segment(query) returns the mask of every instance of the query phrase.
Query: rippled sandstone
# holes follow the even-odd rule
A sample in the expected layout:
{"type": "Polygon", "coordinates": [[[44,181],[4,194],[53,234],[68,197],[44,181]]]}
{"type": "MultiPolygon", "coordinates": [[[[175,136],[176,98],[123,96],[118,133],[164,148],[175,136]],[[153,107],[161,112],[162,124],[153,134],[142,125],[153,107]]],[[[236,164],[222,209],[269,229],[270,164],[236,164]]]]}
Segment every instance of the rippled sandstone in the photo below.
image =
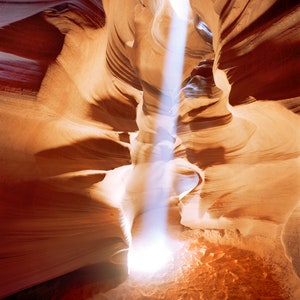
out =
{"type": "Polygon", "coordinates": [[[167,1],[125,1],[51,1],[2,4],[0,39],[1,134],[0,163],[1,220],[0,224],[1,252],[1,297],[87,265],[109,261],[118,250],[126,250],[131,240],[131,228],[136,216],[159,205],[166,206],[159,195],[170,191],[164,182],[166,165],[174,169],[170,200],[180,208],[180,223],[192,229],[237,230],[245,237],[252,236],[267,239],[269,252],[281,240],[287,257],[299,277],[299,198],[300,194],[299,139],[299,21],[300,7],[296,1],[202,1],[190,0],[191,12],[184,21],[187,25],[187,36],[179,85],[175,81],[175,71],[165,74],[164,63],[174,52],[167,42],[175,8],[167,1]],[[156,183],[151,192],[151,203],[145,203],[146,178],[156,183]],[[171,98],[171,105],[160,108],[162,97],[171,98]],[[169,122],[175,111],[178,118],[175,128],[169,122]],[[153,152],[160,158],[151,169],[153,152]],[[154,142],[158,131],[164,136],[159,143],[154,142]],[[170,76],[170,85],[162,86],[166,76],[170,76]],[[179,106],[172,100],[179,96],[179,106]],[[173,155],[162,158],[169,150],[173,155]]]}

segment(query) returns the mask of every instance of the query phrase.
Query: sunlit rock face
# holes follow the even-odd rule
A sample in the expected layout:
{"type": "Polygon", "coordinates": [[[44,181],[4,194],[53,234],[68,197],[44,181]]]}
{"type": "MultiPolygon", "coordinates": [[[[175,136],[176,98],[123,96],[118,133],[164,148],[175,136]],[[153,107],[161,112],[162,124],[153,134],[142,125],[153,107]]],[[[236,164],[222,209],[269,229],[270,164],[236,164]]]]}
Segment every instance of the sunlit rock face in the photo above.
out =
{"type": "Polygon", "coordinates": [[[281,241],[298,277],[300,272],[299,217],[300,177],[299,154],[300,150],[299,129],[299,31],[300,7],[296,1],[170,1],[78,1],[33,1],[1,4],[2,13],[0,35],[0,105],[1,113],[0,184],[1,200],[0,297],[90,264],[111,260],[125,263],[122,253],[131,242],[131,229],[136,216],[153,208],[167,206],[171,202],[180,209],[180,224],[192,229],[235,230],[244,236],[252,235],[281,241]],[[175,43],[181,34],[186,43],[175,43]],[[172,27],[176,33],[172,44],[172,27]]]}
{"type": "Polygon", "coordinates": [[[41,4],[36,2],[12,4],[1,4],[1,14],[5,10],[4,26],[1,30],[1,104],[1,160],[0,167],[1,219],[0,234],[1,238],[0,297],[7,295],[90,264],[108,262],[115,253],[128,247],[124,232],[121,225],[122,214],[120,207],[122,188],[118,182],[126,183],[126,171],[131,165],[128,132],[136,129],[135,120],[135,112],[126,96],[126,102],[116,94],[116,106],[108,106],[109,94],[105,92],[106,98],[102,97],[104,109],[87,99],[86,95],[93,95],[90,86],[95,87],[103,75],[103,58],[99,49],[105,49],[104,32],[101,28],[104,22],[103,7],[97,3],[83,3],[79,1],[68,5],[62,1],[56,2],[51,1],[41,4]],[[109,108],[118,115],[121,110],[124,121],[108,112],[109,108]],[[94,61],[93,56],[100,56],[94,61]]]}
{"type": "MultiPolygon", "coordinates": [[[[274,224],[285,224],[295,208],[290,220],[291,227],[285,226],[285,233],[289,240],[294,236],[293,248],[294,266],[298,270],[300,264],[296,262],[299,252],[299,239],[297,239],[297,206],[299,202],[299,141],[299,118],[297,114],[299,105],[299,86],[297,72],[299,39],[295,36],[299,23],[294,16],[299,16],[299,6],[292,2],[276,1],[262,4],[254,1],[242,1],[238,2],[220,1],[211,4],[211,13],[207,15],[205,5],[196,1],[190,1],[193,8],[212,30],[214,41],[215,60],[213,69],[216,85],[224,92],[219,103],[225,100],[224,106],[228,107],[232,117],[223,113],[223,125],[218,115],[219,107],[211,114],[207,106],[192,119],[189,115],[189,125],[191,129],[184,131],[182,140],[186,141],[188,157],[204,171],[204,182],[195,190],[196,195],[200,193],[201,201],[191,194],[182,200],[182,223],[191,227],[237,228],[244,234],[253,233],[270,236],[275,229],[274,224]],[[270,55],[264,55],[270,48],[274,49],[270,55]],[[199,130],[193,130],[195,120],[198,125],[199,130]],[[213,118],[205,122],[206,113],[213,118]],[[219,69],[226,73],[226,79],[219,69]]],[[[184,113],[182,120],[187,117],[188,113],[184,113]]],[[[199,101],[196,96],[192,98],[199,101]]]]}

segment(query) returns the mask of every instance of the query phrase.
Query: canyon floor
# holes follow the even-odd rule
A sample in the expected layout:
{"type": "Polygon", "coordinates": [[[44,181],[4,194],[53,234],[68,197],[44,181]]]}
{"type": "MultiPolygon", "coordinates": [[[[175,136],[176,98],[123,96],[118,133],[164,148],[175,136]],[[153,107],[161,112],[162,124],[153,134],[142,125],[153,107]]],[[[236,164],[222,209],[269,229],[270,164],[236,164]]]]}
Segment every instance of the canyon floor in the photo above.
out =
{"type": "Polygon", "coordinates": [[[173,258],[162,271],[154,274],[143,274],[136,272],[127,274],[127,269],[120,265],[108,263],[90,266],[65,275],[20,292],[5,299],[10,300],[40,299],[47,300],[83,300],[88,299],[99,300],[122,299],[127,300],[140,299],[213,299],[261,299],[276,300],[299,299],[299,281],[294,274],[288,261],[284,256],[283,248],[278,244],[259,237],[241,237],[238,231],[202,230],[190,230],[181,226],[173,219],[169,219],[169,236],[172,240],[173,258]],[[231,245],[234,240],[235,246],[231,245]]]}

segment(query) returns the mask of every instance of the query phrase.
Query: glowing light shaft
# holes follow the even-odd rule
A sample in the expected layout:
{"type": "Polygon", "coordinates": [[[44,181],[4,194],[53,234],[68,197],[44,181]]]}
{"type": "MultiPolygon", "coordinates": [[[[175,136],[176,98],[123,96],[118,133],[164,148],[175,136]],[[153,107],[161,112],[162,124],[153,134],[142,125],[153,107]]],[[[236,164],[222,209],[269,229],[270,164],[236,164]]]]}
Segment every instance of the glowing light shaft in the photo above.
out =
{"type": "Polygon", "coordinates": [[[173,255],[171,250],[166,246],[166,242],[162,238],[158,238],[153,240],[145,240],[142,245],[140,244],[134,246],[129,253],[128,256],[129,273],[133,274],[134,273],[139,273],[152,274],[162,270],[173,260],[173,255]]]}
{"type": "Polygon", "coordinates": [[[178,18],[183,19],[181,20],[187,21],[189,12],[190,10],[189,0],[169,0],[170,3],[172,7],[178,18]]]}
{"type": "MultiPolygon", "coordinates": [[[[172,160],[173,160],[174,143],[176,134],[179,94],[181,86],[184,60],[188,19],[188,15],[190,11],[189,0],[172,0],[170,3],[174,10],[172,15],[168,39],[163,76],[163,80],[162,84],[159,111],[156,122],[156,133],[149,175],[149,181],[147,185],[145,204],[153,202],[153,197],[159,197],[159,204],[162,203],[164,208],[159,210],[161,214],[156,216],[155,225],[158,230],[164,231],[167,223],[166,217],[168,200],[170,195],[171,186],[173,178],[172,160]],[[155,176],[150,174],[160,174],[160,176],[155,176]]],[[[145,230],[152,226],[153,221],[152,218],[148,220],[146,218],[144,221],[145,230]]]]}
{"type": "Polygon", "coordinates": [[[153,202],[153,197],[159,197],[159,204],[163,206],[156,210],[155,220],[152,215],[146,213],[143,220],[141,232],[141,237],[144,237],[141,244],[135,245],[133,244],[129,252],[128,259],[128,264],[129,272],[136,272],[153,273],[162,269],[172,258],[172,253],[167,245],[166,238],[167,210],[170,193],[173,171],[170,163],[173,157],[174,138],[176,134],[179,94],[181,86],[187,30],[188,15],[190,11],[189,0],[169,0],[173,10],[168,40],[165,64],[163,75],[162,91],[160,101],[160,110],[157,118],[156,131],[156,135],[152,157],[151,164],[149,168],[149,180],[147,183],[145,206],[147,207],[149,203],[153,202]],[[153,239],[147,239],[149,228],[153,233],[153,225],[157,234],[153,239]],[[161,147],[164,151],[155,151],[161,147]],[[153,176],[150,174],[159,174],[160,176],[153,176]]]}
{"type": "MultiPolygon", "coordinates": [[[[173,159],[174,144],[176,133],[178,110],[179,94],[181,86],[184,60],[185,49],[187,30],[188,15],[190,10],[189,0],[168,0],[174,10],[172,16],[169,32],[163,77],[161,92],[159,112],[156,121],[156,133],[150,169],[150,175],[148,186],[149,195],[153,195],[152,191],[157,189],[161,191],[160,202],[166,205],[170,194],[171,185],[173,174],[172,164],[170,163],[173,159]],[[162,174],[159,176],[150,176],[155,173],[162,174]]],[[[166,224],[166,217],[160,219],[166,224]]],[[[151,202],[152,199],[145,200],[151,202]]]]}

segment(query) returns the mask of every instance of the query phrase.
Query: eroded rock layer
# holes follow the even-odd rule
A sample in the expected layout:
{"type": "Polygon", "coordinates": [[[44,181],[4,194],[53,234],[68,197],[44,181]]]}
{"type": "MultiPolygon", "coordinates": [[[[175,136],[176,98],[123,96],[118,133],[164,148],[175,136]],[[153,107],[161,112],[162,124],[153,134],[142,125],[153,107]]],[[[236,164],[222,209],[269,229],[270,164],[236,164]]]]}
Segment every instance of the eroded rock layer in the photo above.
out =
{"type": "Polygon", "coordinates": [[[256,235],[278,242],[280,238],[286,254],[298,276],[300,272],[299,257],[300,142],[299,119],[299,45],[300,7],[297,1],[220,0],[216,1],[139,1],[135,0],[77,1],[44,1],[8,2],[1,4],[0,31],[0,193],[1,208],[0,235],[0,298],[7,295],[90,264],[117,260],[126,265],[125,253],[132,240],[132,225],[139,214],[157,207],[167,207],[170,201],[180,208],[180,224],[193,229],[238,230],[243,236],[256,235]]]}

